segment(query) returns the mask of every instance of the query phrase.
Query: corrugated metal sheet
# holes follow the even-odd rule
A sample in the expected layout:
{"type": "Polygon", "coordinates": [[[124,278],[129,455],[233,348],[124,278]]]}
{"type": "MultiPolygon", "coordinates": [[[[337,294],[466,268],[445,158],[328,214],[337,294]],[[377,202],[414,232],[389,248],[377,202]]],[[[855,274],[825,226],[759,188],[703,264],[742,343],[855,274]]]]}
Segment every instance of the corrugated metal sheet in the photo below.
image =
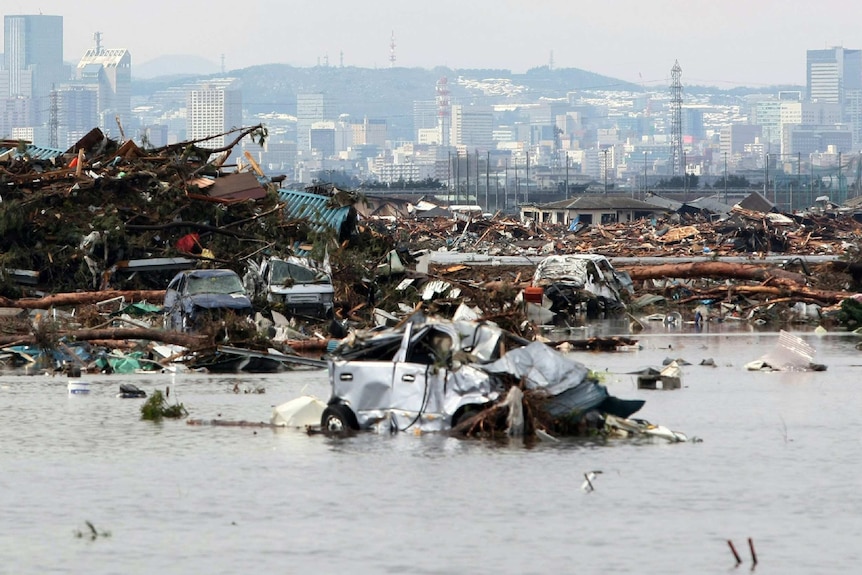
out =
{"type": "Polygon", "coordinates": [[[305,219],[309,221],[313,230],[318,232],[330,228],[334,230],[341,236],[344,231],[345,224],[349,222],[355,211],[352,206],[346,206],[331,208],[326,206],[330,197],[305,192],[289,190],[279,190],[280,200],[286,203],[285,212],[287,217],[291,219],[305,219]]]}
{"type": "MultiPolygon", "coordinates": [[[[63,150],[30,144],[26,145],[26,155],[33,159],[42,160],[48,160],[62,156],[66,152],[63,150]]],[[[0,159],[6,159],[6,157],[17,157],[21,154],[17,151],[17,146],[9,147],[0,145],[0,159]]]]}

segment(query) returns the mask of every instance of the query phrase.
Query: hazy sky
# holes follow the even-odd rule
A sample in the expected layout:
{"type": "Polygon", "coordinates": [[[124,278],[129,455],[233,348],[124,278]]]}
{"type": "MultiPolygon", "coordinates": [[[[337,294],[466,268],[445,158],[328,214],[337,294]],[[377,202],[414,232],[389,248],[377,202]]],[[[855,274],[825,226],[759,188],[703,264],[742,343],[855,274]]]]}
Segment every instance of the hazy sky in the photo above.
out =
{"type": "Polygon", "coordinates": [[[805,84],[805,50],[841,45],[847,48],[862,48],[862,4],[849,0],[710,0],[420,0],[205,0],[89,1],[51,0],[2,0],[2,14],[51,14],[64,16],[65,58],[74,62],[93,42],[93,32],[102,31],[104,47],[129,49],[135,65],[166,54],[196,54],[219,64],[222,53],[228,69],[275,62],[310,67],[328,55],[330,65],[338,65],[340,51],[345,65],[388,67],[391,35],[394,30],[398,67],[504,68],[519,71],[548,63],[552,50],[555,67],[574,67],[646,85],[666,84],[675,59],[681,63],[683,84],[760,86],[781,83],[805,84]]]}

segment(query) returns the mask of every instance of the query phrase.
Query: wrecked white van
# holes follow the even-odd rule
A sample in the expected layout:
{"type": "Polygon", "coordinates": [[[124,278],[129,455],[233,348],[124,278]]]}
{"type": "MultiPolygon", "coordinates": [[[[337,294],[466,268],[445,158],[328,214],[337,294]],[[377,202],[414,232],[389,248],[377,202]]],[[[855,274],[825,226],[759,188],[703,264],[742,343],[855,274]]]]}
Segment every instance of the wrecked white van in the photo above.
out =
{"type": "Polygon", "coordinates": [[[640,409],[644,402],[639,400],[626,401],[611,397],[605,387],[592,378],[584,365],[539,342],[530,343],[507,332],[490,322],[455,321],[432,319],[417,314],[401,326],[377,332],[354,333],[343,341],[331,355],[328,364],[332,393],[321,419],[322,429],[331,432],[365,429],[439,431],[451,429],[466,417],[497,402],[513,383],[523,385],[526,390],[542,390],[548,395],[543,408],[553,417],[576,419],[593,409],[626,417],[640,409]]]}
{"type": "Polygon", "coordinates": [[[246,279],[255,294],[263,294],[269,302],[283,305],[287,313],[318,319],[331,318],[333,314],[334,298],[334,289],[331,279],[331,273],[326,264],[321,264],[308,258],[292,256],[286,258],[272,257],[265,259],[260,264],[250,263],[246,279]]]}

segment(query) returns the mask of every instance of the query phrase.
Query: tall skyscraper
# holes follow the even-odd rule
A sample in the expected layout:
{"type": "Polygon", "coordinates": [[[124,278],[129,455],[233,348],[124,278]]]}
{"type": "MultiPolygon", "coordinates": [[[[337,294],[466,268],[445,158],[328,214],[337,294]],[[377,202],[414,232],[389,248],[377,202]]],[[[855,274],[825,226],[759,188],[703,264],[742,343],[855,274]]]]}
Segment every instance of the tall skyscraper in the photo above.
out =
{"type": "Polygon", "coordinates": [[[69,148],[95,127],[99,125],[98,104],[98,91],[91,86],[73,85],[64,87],[56,91],[58,114],[58,135],[57,144],[62,148],[69,148]]]}
{"type": "Polygon", "coordinates": [[[486,151],[496,147],[492,137],[493,121],[493,116],[491,108],[454,105],[451,108],[451,116],[450,141],[452,145],[466,147],[468,151],[472,151],[476,148],[486,151]]]}
{"type": "Polygon", "coordinates": [[[807,51],[807,89],[808,99],[831,103],[843,104],[845,96],[847,91],[862,90],[862,50],[848,50],[842,47],[835,47],[828,49],[807,51]]]}
{"type": "Polygon", "coordinates": [[[850,125],[855,145],[862,145],[862,50],[855,49],[849,50],[842,47],[834,47],[829,49],[807,51],[807,92],[809,100],[840,105],[842,121],[850,125]]]}
{"type": "Polygon", "coordinates": [[[76,66],[76,77],[81,83],[95,88],[98,92],[98,112],[100,126],[109,133],[114,134],[118,128],[114,119],[118,116],[125,129],[130,128],[131,114],[131,55],[126,49],[106,49],[98,46],[87,51],[76,66]]]}
{"type": "MultiPolygon", "coordinates": [[[[232,79],[221,79],[200,84],[198,88],[190,90],[187,97],[187,139],[193,140],[222,134],[234,128],[242,128],[242,94],[237,82],[232,79]]],[[[233,137],[220,136],[200,146],[214,149],[229,143],[233,137]]]]}
{"type": "Polygon", "coordinates": [[[47,121],[49,114],[51,90],[64,80],[63,47],[63,16],[35,15],[5,15],[4,20],[4,63],[0,85],[5,87],[4,93],[0,93],[0,98],[14,98],[23,97],[32,99],[32,122],[38,126],[47,121]]]}
{"type": "Polygon", "coordinates": [[[311,130],[312,124],[327,120],[333,120],[335,116],[335,107],[332,98],[326,94],[321,92],[297,94],[297,149],[302,152],[311,151],[311,130]]]}

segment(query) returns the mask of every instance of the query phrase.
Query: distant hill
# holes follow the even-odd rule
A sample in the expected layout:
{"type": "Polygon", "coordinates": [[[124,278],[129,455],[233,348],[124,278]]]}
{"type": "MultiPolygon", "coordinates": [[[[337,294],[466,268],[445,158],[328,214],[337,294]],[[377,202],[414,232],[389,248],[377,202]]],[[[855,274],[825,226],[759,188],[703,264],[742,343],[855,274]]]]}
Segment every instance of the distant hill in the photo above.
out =
{"type": "Polygon", "coordinates": [[[132,67],[133,77],[139,79],[150,79],[160,77],[178,76],[187,77],[191,75],[206,75],[215,74],[220,71],[219,65],[200,56],[179,54],[162,56],[144,63],[134,63],[132,67]]]}
{"type": "MultiPolygon", "coordinates": [[[[540,97],[559,98],[574,90],[609,89],[640,91],[639,86],[601,75],[577,69],[555,69],[539,68],[520,73],[497,69],[403,68],[372,68],[321,66],[300,68],[284,64],[267,64],[231,71],[226,74],[241,81],[243,93],[243,107],[251,114],[273,112],[295,114],[297,94],[307,92],[325,92],[332,97],[339,113],[345,113],[355,118],[384,118],[388,121],[390,134],[399,137],[411,137],[413,133],[413,103],[418,100],[433,101],[436,96],[436,83],[446,76],[452,104],[479,105],[534,102],[540,97]],[[495,92],[492,88],[506,83],[524,88],[505,93],[495,92]],[[459,77],[472,82],[459,82],[459,77]]],[[[146,97],[156,92],[194,80],[202,80],[218,74],[214,71],[194,78],[188,76],[172,78],[160,77],[153,79],[136,76],[132,84],[133,96],[146,97]]]]}

